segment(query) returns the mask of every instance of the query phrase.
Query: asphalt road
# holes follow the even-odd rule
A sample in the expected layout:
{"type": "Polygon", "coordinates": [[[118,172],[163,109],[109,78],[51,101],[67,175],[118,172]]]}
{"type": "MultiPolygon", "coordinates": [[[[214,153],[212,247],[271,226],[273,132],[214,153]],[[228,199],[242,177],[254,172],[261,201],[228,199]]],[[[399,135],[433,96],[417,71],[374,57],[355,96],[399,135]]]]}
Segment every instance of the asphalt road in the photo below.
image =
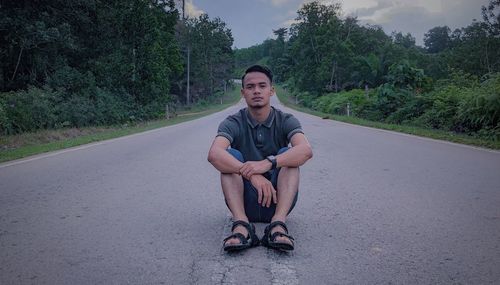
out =
{"type": "MultiPolygon", "coordinates": [[[[144,133],[0,165],[0,284],[500,284],[500,152],[491,151],[346,124],[295,112],[280,106],[298,117],[313,147],[314,158],[302,167],[299,200],[288,221],[290,232],[296,239],[296,250],[289,254],[278,253],[261,247],[230,255],[221,252],[222,239],[229,234],[230,219],[220,190],[218,173],[206,160],[208,150],[220,121],[244,105],[239,105],[201,119],[144,133]]],[[[258,236],[262,234],[265,225],[257,224],[258,236]]]]}

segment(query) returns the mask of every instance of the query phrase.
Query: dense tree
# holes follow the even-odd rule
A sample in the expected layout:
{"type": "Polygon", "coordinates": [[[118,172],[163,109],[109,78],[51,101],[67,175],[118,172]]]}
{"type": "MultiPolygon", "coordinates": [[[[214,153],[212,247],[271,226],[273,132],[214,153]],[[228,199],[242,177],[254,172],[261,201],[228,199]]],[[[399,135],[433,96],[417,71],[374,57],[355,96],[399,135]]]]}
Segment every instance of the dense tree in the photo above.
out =
{"type": "Polygon", "coordinates": [[[275,30],[276,39],[267,40],[262,44],[247,49],[237,50],[237,68],[242,63],[266,62],[278,73],[281,80],[285,80],[288,87],[304,105],[335,114],[347,114],[347,105],[355,115],[373,120],[379,120],[394,123],[406,123],[461,132],[478,132],[484,135],[498,138],[500,131],[498,119],[500,112],[498,85],[500,62],[499,12],[500,1],[492,0],[489,5],[483,8],[483,22],[474,21],[468,26],[451,32],[447,26],[431,28],[424,36],[425,48],[417,46],[413,35],[394,32],[389,36],[378,26],[360,25],[355,18],[342,17],[339,4],[326,5],[319,1],[308,2],[298,11],[297,22],[290,28],[288,41],[284,29],[275,30]]]}
{"type": "Polygon", "coordinates": [[[172,80],[182,69],[179,51],[174,36],[174,27],[178,17],[172,0],[152,0],[94,1],[70,0],[8,1],[2,0],[0,6],[0,91],[9,93],[0,93],[0,117],[5,119],[0,125],[1,132],[8,133],[34,129],[40,127],[79,126],[116,123],[130,120],[145,119],[160,116],[170,98],[169,93],[172,80]],[[26,98],[36,95],[42,97],[28,104],[43,104],[46,114],[37,118],[45,122],[37,124],[20,123],[20,106],[26,104],[26,98]]]}
{"type": "MultiPolygon", "coordinates": [[[[207,99],[223,89],[228,80],[231,79],[234,66],[232,46],[233,40],[231,32],[224,22],[218,18],[210,19],[207,14],[202,14],[197,18],[187,19],[183,25],[183,29],[179,31],[178,37],[186,51],[188,46],[190,51],[190,84],[192,100],[207,99]]],[[[179,92],[185,94],[184,84],[182,84],[179,92]]],[[[187,64],[187,58],[183,61],[187,64]]]]}
{"type": "Polygon", "coordinates": [[[436,53],[441,52],[445,50],[451,46],[450,32],[450,28],[446,26],[440,27],[435,27],[429,30],[424,36],[424,41],[426,49],[430,53],[436,53]]]}

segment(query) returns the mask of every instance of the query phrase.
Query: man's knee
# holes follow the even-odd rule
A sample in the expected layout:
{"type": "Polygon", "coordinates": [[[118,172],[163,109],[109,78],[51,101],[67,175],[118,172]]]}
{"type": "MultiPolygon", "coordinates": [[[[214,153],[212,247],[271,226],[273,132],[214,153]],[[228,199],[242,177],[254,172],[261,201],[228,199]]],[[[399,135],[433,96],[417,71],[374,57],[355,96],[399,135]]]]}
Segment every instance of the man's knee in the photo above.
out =
{"type": "Polygon", "coordinates": [[[245,162],[244,159],[243,154],[239,151],[235,149],[232,148],[228,148],[227,151],[228,152],[234,157],[241,162],[245,162]]]}

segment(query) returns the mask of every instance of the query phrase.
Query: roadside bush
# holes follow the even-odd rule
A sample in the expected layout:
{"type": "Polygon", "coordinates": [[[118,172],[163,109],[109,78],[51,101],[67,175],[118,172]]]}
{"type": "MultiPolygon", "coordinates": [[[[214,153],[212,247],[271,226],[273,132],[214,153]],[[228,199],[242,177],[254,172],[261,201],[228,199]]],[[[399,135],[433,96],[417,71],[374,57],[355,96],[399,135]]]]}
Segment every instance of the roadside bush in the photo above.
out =
{"type": "Polygon", "coordinates": [[[487,79],[477,88],[470,89],[470,92],[465,93],[463,99],[460,103],[457,110],[457,117],[463,129],[467,131],[476,132],[482,130],[487,133],[498,133],[500,130],[500,72],[492,75],[487,79]]]}
{"type": "Polygon", "coordinates": [[[298,92],[293,95],[295,96],[302,105],[308,108],[312,108],[313,101],[315,100],[315,96],[306,91],[307,92],[298,92]]]}
{"type": "Polygon", "coordinates": [[[329,113],[339,115],[347,115],[347,105],[350,104],[350,109],[351,115],[356,115],[362,111],[365,107],[368,101],[364,90],[355,89],[346,92],[334,93],[330,93],[326,95],[322,96],[312,102],[312,108],[325,113],[329,113]]]}
{"type": "Polygon", "coordinates": [[[30,89],[14,92],[1,93],[2,108],[3,110],[0,119],[3,120],[1,132],[4,134],[12,134],[35,130],[37,129],[53,127],[56,121],[56,116],[54,113],[54,98],[58,96],[59,92],[33,87],[28,88],[30,89]]]}
{"type": "Polygon", "coordinates": [[[97,97],[95,106],[97,115],[96,124],[101,125],[107,125],[119,123],[123,123],[127,122],[131,120],[131,110],[135,106],[132,97],[124,91],[118,95],[113,94],[106,90],[98,88],[96,92],[97,97]]]}
{"type": "Polygon", "coordinates": [[[409,90],[396,87],[388,83],[386,83],[377,88],[376,99],[373,103],[373,108],[380,113],[381,119],[385,119],[402,107],[414,96],[413,92],[409,90]]]}
{"type": "Polygon", "coordinates": [[[2,100],[2,95],[0,95],[0,134],[6,134],[6,133],[7,128],[10,128],[10,123],[7,116],[6,107],[4,100],[2,100]]]}
{"type": "Polygon", "coordinates": [[[414,122],[418,125],[429,128],[440,129],[455,131],[463,131],[460,127],[457,115],[458,108],[462,99],[469,91],[469,89],[459,88],[453,85],[435,91],[428,95],[432,103],[429,107],[420,117],[416,118],[414,122]]]}
{"type": "Polygon", "coordinates": [[[459,87],[455,84],[444,86],[428,95],[427,99],[430,104],[426,111],[413,122],[424,127],[461,132],[475,133],[481,136],[497,137],[500,132],[500,74],[493,74],[486,80],[481,85],[473,84],[472,80],[466,80],[469,87],[459,87]]]}
{"type": "Polygon", "coordinates": [[[94,103],[88,98],[81,97],[76,95],[74,95],[66,101],[60,104],[56,108],[56,112],[58,116],[58,127],[83,127],[92,125],[96,120],[96,109],[94,103]]]}
{"type": "Polygon", "coordinates": [[[405,104],[387,117],[385,121],[389,123],[400,124],[412,124],[412,120],[413,121],[425,113],[425,111],[433,104],[428,94],[417,94],[413,96],[409,96],[405,104]]]}

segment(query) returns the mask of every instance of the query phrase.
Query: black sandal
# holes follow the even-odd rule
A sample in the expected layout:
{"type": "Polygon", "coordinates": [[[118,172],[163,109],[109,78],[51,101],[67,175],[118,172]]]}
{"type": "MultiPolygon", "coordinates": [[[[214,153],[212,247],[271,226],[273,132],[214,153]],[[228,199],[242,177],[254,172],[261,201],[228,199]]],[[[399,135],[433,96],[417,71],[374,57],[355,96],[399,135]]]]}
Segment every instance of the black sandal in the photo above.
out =
{"type": "Polygon", "coordinates": [[[255,229],[254,225],[241,220],[233,222],[231,230],[232,231],[238,226],[243,226],[247,229],[248,233],[247,237],[240,233],[234,233],[224,239],[223,244],[224,242],[224,251],[238,251],[252,247],[258,245],[260,241],[255,233],[255,229]],[[226,241],[233,238],[236,238],[240,240],[240,244],[231,244],[225,245],[226,241]]]}
{"type": "Polygon", "coordinates": [[[294,238],[288,234],[288,230],[286,224],[280,221],[276,221],[271,223],[265,228],[264,235],[261,241],[264,246],[271,248],[280,250],[289,251],[294,250],[294,238]],[[282,226],[286,233],[279,232],[275,232],[271,234],[272,229],[277,226],[282,226]],[[276,238],[279,237],[285,237],[289,239],[291,243],[281,242],[276,242],[276,238]]]}

